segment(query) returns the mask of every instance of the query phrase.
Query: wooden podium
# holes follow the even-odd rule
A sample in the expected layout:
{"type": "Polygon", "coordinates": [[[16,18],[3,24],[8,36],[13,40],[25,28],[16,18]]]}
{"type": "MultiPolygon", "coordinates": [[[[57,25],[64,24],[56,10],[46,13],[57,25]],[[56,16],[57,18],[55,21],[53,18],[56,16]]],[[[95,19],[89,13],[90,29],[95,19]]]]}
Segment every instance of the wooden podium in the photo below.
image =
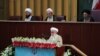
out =
{"type": "Polygon", "coordinates": [[[15,56],[56,56],[56,52],[54,48],[35,48],[23,47],[15,47],[15,56]]]}

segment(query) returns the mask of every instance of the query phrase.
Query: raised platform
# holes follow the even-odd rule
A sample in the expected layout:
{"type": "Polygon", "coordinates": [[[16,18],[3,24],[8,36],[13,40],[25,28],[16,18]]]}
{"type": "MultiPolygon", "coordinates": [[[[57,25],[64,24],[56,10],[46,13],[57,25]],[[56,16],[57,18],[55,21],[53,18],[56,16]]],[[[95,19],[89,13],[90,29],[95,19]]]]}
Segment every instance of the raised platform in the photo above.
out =
{"type": "Polygon", "coordinates": [[[98,56],[97,52],[98,54],[100,51],[100,47],[99,49],[100,45],[99,46],[100,38],[100,23],[98,22],[85,23],[81,22],[34,22],[30,21],[32,22],[18,21],[0,21],[0,40],[1,38],[0,45],[1,43],[0,47],[0,51],[1,50],[8,45],[11,44],[11,40],[9,40],[13,37],[18,36],[25,36],[32,37],[30,36],[41,37],[45,37],[45,39],[49,39],[48,38],[50,34],[49,28],[53,26],[58,28],[59,29],[59,33],[63,38],[64,45],[65,44],[72,44],[74,45],[87,54],[87,55],[92,56],[98,56]]]}

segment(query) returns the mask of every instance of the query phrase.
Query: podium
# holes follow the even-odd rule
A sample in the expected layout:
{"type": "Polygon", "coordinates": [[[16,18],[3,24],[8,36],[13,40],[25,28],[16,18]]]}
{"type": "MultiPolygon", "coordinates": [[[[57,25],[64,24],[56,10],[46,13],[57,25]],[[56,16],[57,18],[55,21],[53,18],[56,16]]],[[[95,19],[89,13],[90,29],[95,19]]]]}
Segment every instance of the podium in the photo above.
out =
{"type": "Polygon", "coordinates": [[[55,48],[57,47],[55,43],[48,42],[44,39],[37,38],[39,39],[33,38],[26,38],[20,37],[18,38],[14,37],[16,38],[12,38],[12,43],[15,48],[15,52],[14,56],[56,56],[56,52],[55,48]]]}
{"type": "Polygon", "coordinates": [[[15,47],[15,56],[56,56],[56,52],[54,48],[34,48],[22,47],[15,47]]]}
{"type": "Polygon", "coordinates": [[[48,43],[38,43],[34,42],[36,43],[32,42],[22,42],[18,41],[14,41],[12,42],[14,47],[15,47],[15,55],[13,56],[56,56],[56,49],[55,51],[56,44],[48,43]]]}

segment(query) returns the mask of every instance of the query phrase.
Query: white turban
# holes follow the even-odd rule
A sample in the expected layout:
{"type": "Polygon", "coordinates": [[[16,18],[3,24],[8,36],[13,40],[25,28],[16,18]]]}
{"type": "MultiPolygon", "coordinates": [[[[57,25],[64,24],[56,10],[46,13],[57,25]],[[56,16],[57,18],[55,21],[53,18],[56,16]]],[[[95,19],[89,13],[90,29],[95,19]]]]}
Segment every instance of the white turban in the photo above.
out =
{"type": "Polygon", "coordinates": [[[47,13],[53,12],[54,11],[50,8],[49,8],[45,11],[47,11],[47,13]]]}
{"type": "Polygon", "coordinates": [[[26,8],[25,11],[26,12],[32,13],[32,10],[30,8],[26,8]]]}
{"type": "Polygon", "coordinates": [[[58,28],[52,27],[51,26],[50,31],[54,31],[58,32],[59,31],[58,28]]]}

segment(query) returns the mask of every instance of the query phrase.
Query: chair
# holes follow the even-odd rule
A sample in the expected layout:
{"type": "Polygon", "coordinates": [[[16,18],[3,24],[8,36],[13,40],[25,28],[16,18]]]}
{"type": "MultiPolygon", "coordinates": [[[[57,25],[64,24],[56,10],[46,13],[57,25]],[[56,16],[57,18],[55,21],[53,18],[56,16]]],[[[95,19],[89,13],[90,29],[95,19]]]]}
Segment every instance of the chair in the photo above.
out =
{"type": "Polygon", "coordinates": [[[43,21],[43,16],[32,16],[34,17],[30,20],[35,21],[43,21]]]}
{"type": "Polygon", "coordinates": [[[7,20],[18,20],[18,21],[22,20],[22,16],[10,16],[10,18],[9,16],[7,20]]]}
{"type": "Polygon", "coordinates": [[[65,20],[66,22],[66,16],[56,16],[57,21],[60,21],[65,20]]]}
{"type": "Polygon", "coordinates": [[[100,22],[100,10],[92,10],[92,17],[94,18],[95,22],[100,22]]]}

